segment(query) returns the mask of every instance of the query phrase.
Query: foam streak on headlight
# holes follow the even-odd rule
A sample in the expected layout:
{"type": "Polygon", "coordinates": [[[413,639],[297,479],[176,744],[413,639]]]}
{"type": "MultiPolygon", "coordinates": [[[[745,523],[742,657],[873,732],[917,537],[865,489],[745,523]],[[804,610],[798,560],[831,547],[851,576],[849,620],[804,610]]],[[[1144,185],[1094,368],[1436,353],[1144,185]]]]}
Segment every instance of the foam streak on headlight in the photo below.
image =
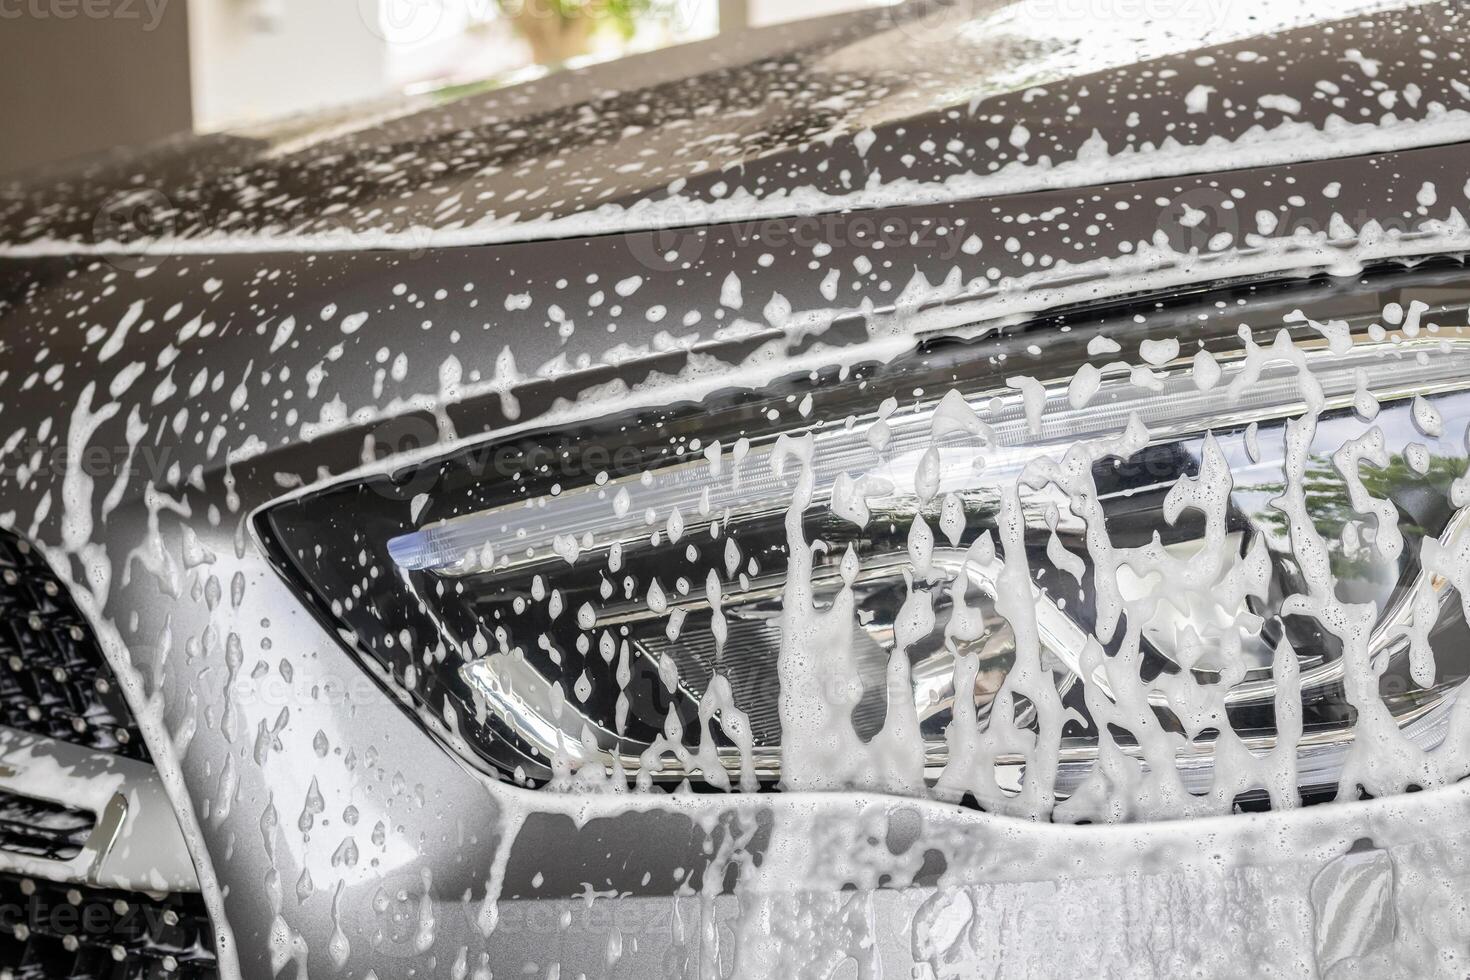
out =
{"type": "Polygon", "coordinates": [[[695,779],[718,788],[869,789],[974,801],[998,811],[1076,819],[1120,819],[1222,812],[1257,798],[1282,807],[1327,794],[1388,793],[1462,777],[1468,759],[1455,699],[1470,659],[1463,608],[1449,599],[1467,565],[1465,432],[1470,420],[1470,337],[1465,314],[1459,271],[1417,274],[1434,308],[1387,306],[1375,288],[1305,285],[1225,305],[1219,294],[1139,316],[1134,308],[965,344],[930,347],[908,359],[563,435],[569,448],[621,431],[642,447],[638,465],[564,482],[553,472],[517,474],[517,491],[452,457],[410,508],[392,480],[336,490],[271,511],[272,533],[352,639],[502,772],[582,787],[695,779]],[[325,522],[352,520],[351,570],[292,546],[325,522]]]}

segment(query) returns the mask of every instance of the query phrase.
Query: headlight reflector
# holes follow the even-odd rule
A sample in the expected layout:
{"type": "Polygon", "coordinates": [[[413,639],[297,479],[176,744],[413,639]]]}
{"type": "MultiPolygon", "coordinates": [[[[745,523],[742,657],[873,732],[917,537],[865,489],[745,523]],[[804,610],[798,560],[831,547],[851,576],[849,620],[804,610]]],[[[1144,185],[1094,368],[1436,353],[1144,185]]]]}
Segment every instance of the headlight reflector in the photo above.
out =
{"type": "Polygon", "coordinates": [[[1287,806],[1308,795],[1392,792],[1463,776],[1466,750],[1446,742],[1470,654],[1464,611],[1451,597],[1466,532],[1466,429],[1470,422],[1470,291],[1457,271],[1394,272],[1381,282],[1272,285],[1059,316],[971,342],[933,342],[892,363],[859,365],[686,406],[461,450],[433,463],[311,494],[267,510],[260,526],[284,563],[352,647],[460,738],[474,758],[513,778],[578,785],[696,781],[717,788],[876,789],[975,800],[991,810],[1111,820],[1222,811],[1260,799],[1287,806]],[[607,467],[570,466],[601,448],[607,467]]]}

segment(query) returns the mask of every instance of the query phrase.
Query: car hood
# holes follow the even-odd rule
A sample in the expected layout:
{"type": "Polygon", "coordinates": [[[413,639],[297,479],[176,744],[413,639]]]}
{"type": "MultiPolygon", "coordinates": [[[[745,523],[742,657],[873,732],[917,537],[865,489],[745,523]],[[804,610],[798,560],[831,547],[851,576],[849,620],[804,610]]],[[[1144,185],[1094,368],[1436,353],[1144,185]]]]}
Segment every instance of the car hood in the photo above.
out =
{"type": "Polygon", "coordinates": [[[2,187],[0,245],[7,254],[128,251],[410,248],[537,239],[942,201],[1453,142],[1470,137],[1470,79],[1463,58],[1466,14],[1456,4],[1354,0],[1336,6],[1332,21],[1314,20],[1304,4],[1268,0],[1230,3],[1182,0],[1166,19],[1143,16],[1152,5],[1123,4],[1103,17],[1067,0],[972,0],[954,5],[908,4],[737,34],[505,87],[480,86],[325,121],[300,121],[268,131],[190,137],[2,187]]]}

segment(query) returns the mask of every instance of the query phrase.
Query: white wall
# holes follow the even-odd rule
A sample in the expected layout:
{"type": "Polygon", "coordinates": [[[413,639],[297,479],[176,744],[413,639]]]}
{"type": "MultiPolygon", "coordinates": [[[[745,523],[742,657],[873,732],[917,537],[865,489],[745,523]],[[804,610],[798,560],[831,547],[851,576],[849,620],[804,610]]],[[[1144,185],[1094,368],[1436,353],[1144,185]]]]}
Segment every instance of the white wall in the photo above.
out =
{"type": "Polygon", "coordinates": [[[392,88],[387,73],[387,45],[378,22],[378,0],[189,0],[189,27],[195,128],[204,130],[262,121],[294,113],[368,99],[386,94],[392,88]]]}

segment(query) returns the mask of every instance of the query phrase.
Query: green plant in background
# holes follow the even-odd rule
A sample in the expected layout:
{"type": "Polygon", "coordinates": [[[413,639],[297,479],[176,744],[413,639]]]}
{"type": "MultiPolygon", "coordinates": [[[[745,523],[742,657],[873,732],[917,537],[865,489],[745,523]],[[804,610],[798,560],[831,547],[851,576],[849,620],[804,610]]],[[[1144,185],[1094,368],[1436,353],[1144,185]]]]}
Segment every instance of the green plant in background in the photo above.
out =
{"type": "Polygon", "coordinates": [[[498,0],[500,9],[531,46],[536,62],[544,64],[556,64],[590,51],[592,38],[603,27],[616,31],[623,40],[631,39],[641,21],[655,11],[657,0],[498,0]]]}
{"type": "MultiPolygon", "coordinates": [[[[1341,580],[1357,578],[1370,572],[1377,558],[1368,548],[1350,556],[1344,546],[1344,530],[1350,522],[1359,523],[1367,516],[1358,513],[1351,507],[1346,483],[1328,455],[1312,454],[1303,471],[1303,489],[1306,507],[1314,525],[1327,544],[1334,575],[1341,580]]],[[[1415,488],[1430,490],[1447,501],[1451,482],[1465,474],[1463,461],[1452,457],[1431,455],[1425,473],[1415,472],[1402,454],[1394,454],[1385,468],[1362,464],[1358,474],[1366,491],[1376,498],[1397,501],[1405,497],[1415,488]]],[[[1262,511],[1258,519],[1283,540],[1289,536],[1290,523],[1286,513],[1274,507],[1262,511]]],[[[1417,547],[1417,541],[1430,532],[1419,524],[1401,506],[1399,526],[1408,546],[1417,547]]],[[[1285,493],[1286,487],[1281,481],[1237,486],[1237,491],[1277,497],[1285,493]]]]}

